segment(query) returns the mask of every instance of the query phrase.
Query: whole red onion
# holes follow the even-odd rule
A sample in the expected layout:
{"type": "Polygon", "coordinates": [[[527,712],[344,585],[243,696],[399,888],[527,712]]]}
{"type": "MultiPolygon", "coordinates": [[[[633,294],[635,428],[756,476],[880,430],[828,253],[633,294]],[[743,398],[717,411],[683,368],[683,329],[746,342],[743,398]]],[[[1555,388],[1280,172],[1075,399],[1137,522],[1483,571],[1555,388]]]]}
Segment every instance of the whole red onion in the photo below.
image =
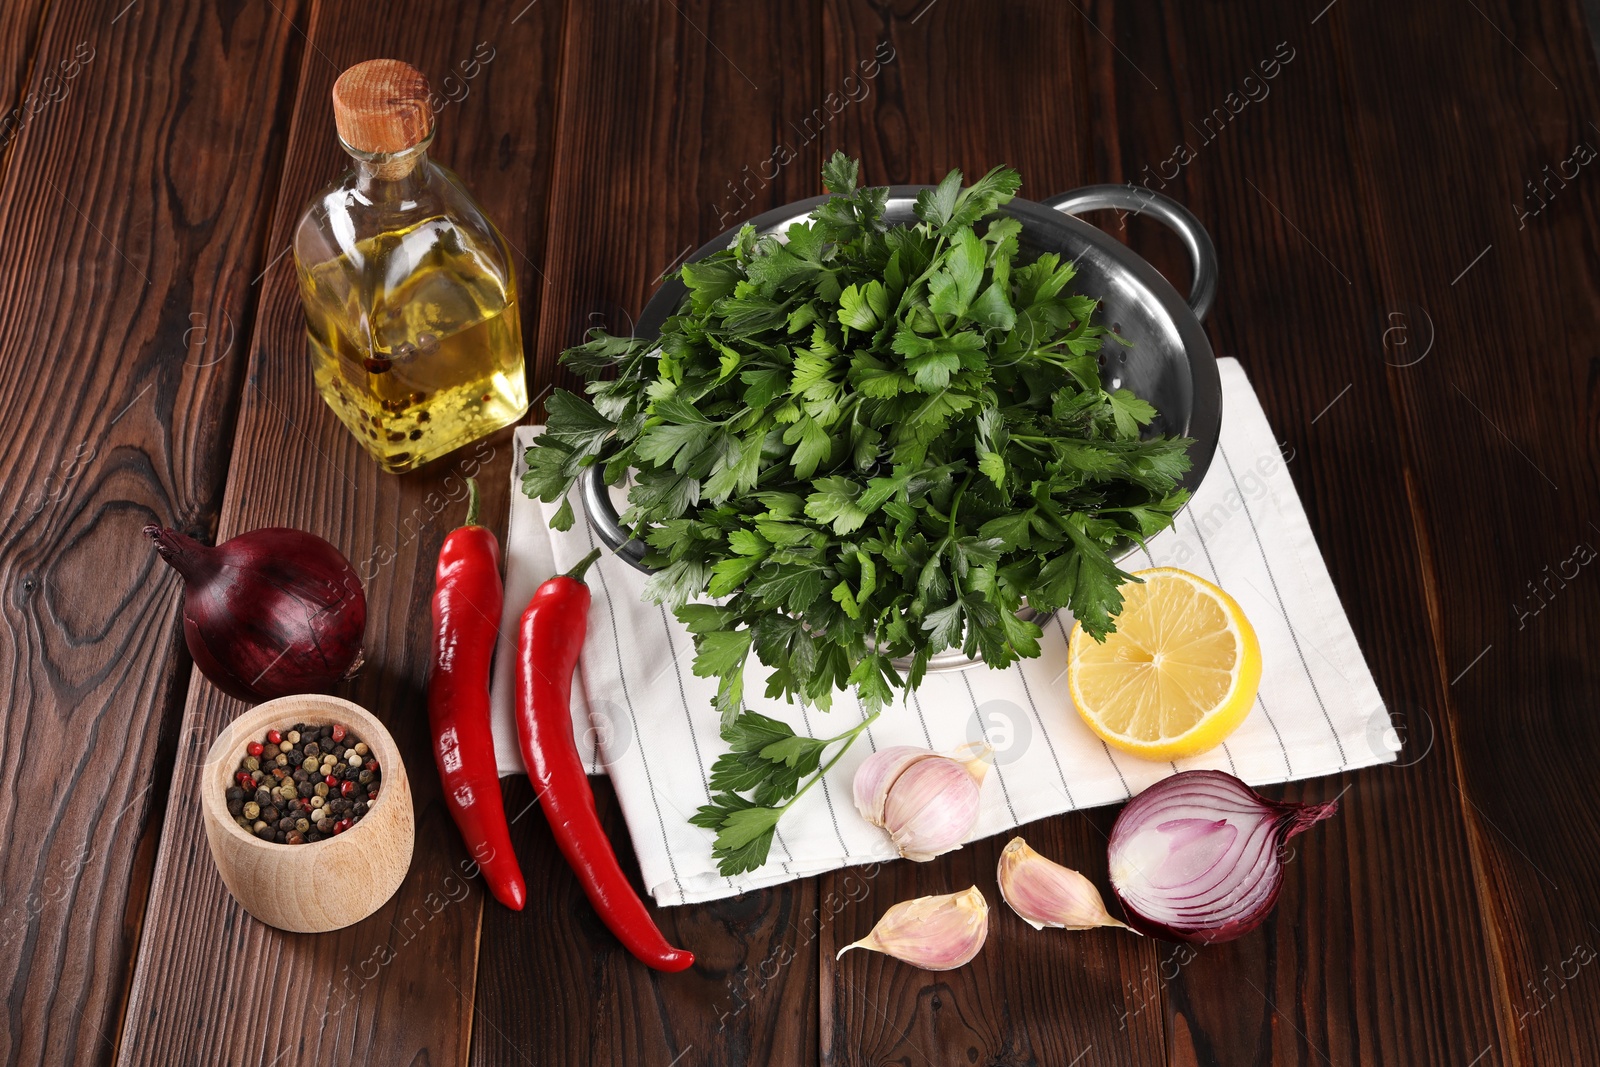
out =
{"type": "Polygon", "coordinates": [[[224,693],[252,703],[282,696],[326,691],[359,670],[366,613],[365,597],[358,576],[343,555],[323,538],[292,528],[263,528],[245,533],[212,548],[176,531],[151,525],[144,528],[163,559],[182,576],[185,586],[183,618],[186,643],[199,670],[224,693]]]}
{"type": "Polygon", "coordinates": [[[1337,812],[1337,801],[1312,805],[1266,799],[1234,776],[1215,770],[1184,771],[1155,783],[1132,800],[1118,816],[1109,838],[1108,853],[1111,886],[1129,915],[1129,925],[1142,932],[1164,938],[1208,944],[1231,940],[1260,926],[1276,902],[1284,880],[1279,850],[1285,841],[1337,812]]]}

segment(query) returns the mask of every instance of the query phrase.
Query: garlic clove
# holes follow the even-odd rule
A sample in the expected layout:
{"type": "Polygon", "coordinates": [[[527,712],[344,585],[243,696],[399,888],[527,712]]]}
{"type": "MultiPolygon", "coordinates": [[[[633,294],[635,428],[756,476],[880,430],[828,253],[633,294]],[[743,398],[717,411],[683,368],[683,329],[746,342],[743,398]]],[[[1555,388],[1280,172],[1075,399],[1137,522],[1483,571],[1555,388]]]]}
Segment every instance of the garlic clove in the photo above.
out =
{"type": "Polygon", "coordinates": [[[1132,928],[1110,916],[1096,887],[1082,874],[1052,861],[1033,850],[1021,836],[1012,839],[1002,851],[997,868],[997,877],[1002,897],[1013,910],[1036,929],[1048,927],[1083,930],[1106,926],[1132,928]]]}
{"type": "Polygon", "coordinates": [[[888,831],[900,855],[914,861],[925,861],[958,848],[972,832],[978,818],[981,781],[965,764],[949,757],[938,756],[915,762],[905,769],[889,788],[883,811],[882,826],[888,831]]]}
{"type": "Polygon", "coordinates": [[[883,953],[925,970],[936,971],[951,970],[970,962],[980,951],[986,939],[988,927],[988,905],[981,892],[974,886],[960,893],[923,897],[895,904],[887,910],[867,937],[841,949],[835,959],[855,947],[883,953]]]}
{"type": "Polygon", "coordinates": [[[910,746],[893,746],[879,751],[868,757],[857,770],[853,780],[853,794],[855,805],[862,816],[874,825],[882,828],[885,803],[890,787],[906,768],[918,761],[935,757],[935,753],[910,746]]]}

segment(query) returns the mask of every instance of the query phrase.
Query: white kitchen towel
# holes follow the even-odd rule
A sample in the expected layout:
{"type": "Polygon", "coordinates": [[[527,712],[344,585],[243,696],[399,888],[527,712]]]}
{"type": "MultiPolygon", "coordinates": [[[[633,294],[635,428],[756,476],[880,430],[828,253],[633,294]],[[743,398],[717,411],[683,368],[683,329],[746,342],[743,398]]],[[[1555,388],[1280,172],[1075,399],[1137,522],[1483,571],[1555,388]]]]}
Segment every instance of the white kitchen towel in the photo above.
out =
{"type": "MultiPolygon", "coordinates": [[[[1060,812],[1121,802],[1176,770],[1217,767],[1258,786],[1393,761],[1399,742],[1323,563],[1275,438],[1240,364],[1220,361],[1225,412],[1218,451],[1203,483],[1174,526],[1123,563],[1125,567],[1177,566],[1214,581],[1235,596],[1258,631],[1265,667],[1255,709],[1222,747],[1202,756],[1173,763],[1146,761],[1113,751],[1086,728],[1072,706],[1065,679],[1066,641],[1073,620],[1060,614],[1047,625],[1040,656],[1000,672],[980,666],[960,673],[930,674],[916,693],[883,713],[827,776],[783,817],[767,865],[732,879],[719,874],[712,856],[713,834],[687,821],[709,798],[706,776],[725,747],[711,702],[716,681],[693,676],[691,636],[666,609],[642,599],[644,576],[609,553],[588,574],[594,599],[573,702],[574,727],[586,765],[613,778],[647,890],[664,906],[710,900],[832,869],[894,858],[886,835],[859,817],[850,797],[856,767],[875,749],[904,743],[943,751],[986,739],[998,749],[974,837],[985,837],[1060,812]]],[[[521,493],[522,453],[535,428],[518,430],[509,535],[506,607],[494,677],[494,729],[501,774],[523,773],[512,717],[512,663],[516,621],[538,583],[569,568],[598,543],[575,499],[578,522],[565,534],[547,528],[555,505],[543,505],[521,493]]],[[[840,694],[829,713],[764,699],[765,675],[753,655],[744,688],[751,707],[813,737],[832,736],[861,721],[863,712],[853,694],[840,694]]]]}

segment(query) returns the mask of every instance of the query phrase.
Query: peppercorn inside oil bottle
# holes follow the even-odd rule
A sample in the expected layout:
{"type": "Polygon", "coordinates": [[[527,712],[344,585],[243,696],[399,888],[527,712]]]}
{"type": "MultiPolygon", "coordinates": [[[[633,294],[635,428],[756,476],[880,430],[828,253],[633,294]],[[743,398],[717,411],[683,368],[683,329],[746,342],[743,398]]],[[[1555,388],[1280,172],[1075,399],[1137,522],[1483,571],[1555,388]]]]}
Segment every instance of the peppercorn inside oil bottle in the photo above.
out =
{"type": "Polygon", "coordinates": [[[510,281],[483,269],[474,250],[462,247],[459,231],[449,219],[429,219],[402,231],[384,233],[358,244],[356,252],[300,271],[315,383],[330,407],[388,471],[406,471],[518,420],[528,407],[517,301],[510,281]],[[395,282],[362,288],[366,273],[395,282]]]}
{"type": "Polygon", "coordinates": [[[334,106],[342,144],[356,161],[356,168],[318,197],[301,218],[294,244],[316,386],[327,403],[386,471],[406,472],[518,420],[528,407],[515,278],[505,241],[453,173],[426,158],[434,129],[423,75],[399,61],[375,60],[349,68],[334,86],[334,106]]]}

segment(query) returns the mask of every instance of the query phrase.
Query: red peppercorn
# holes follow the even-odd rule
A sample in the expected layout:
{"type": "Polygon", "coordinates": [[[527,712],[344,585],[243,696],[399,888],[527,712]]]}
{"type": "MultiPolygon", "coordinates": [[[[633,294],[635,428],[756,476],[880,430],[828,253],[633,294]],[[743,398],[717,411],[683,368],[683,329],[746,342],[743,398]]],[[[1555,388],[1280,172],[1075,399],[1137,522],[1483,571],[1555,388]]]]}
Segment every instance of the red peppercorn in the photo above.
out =
{"type": "Polygon", "coordinates": [[[374,759],[369,759],[364,766],[366,770],[376,773],[378,769],[378,762],[374,759]]]}
{"type": "Polygon", "coordinates": [[[331,774],[324,777],[324,783],[331,789],[339,786],[339,780],[331,774]]]}
{"type": "Polygon", "coordinates": [[[342,742],[347,734],[347,730],[344,724],[334,723],[331,728],[331,737],[334,742],[342,742]]]}
{"type": "Polygon", "coordinates": [[[368,792],[367,797],[368,802],[370,803],[376,800],[379,794],[379,789],[373,788],[368,792]]]}
{"type": "Polygon", "coordinates": [[[267,737],[267,741],[276,745],[282,743],[282,736],[280,731],[276,729],[268,730],[267,737]]]}
{"type": "Polygon", "coordinates": [[[253,791],[255,788],[255,780],[249,772],[241,771],[236,773],[236,781],[247,791],[253,791]]]}
{"type": "Polygon", "coordinates": [[[334,834],[339,834],[349,829],[353,824],[353,819],[345,818],[336,822],[334,829],[334,834]]]}
{"type": "Polygon", "coordinates": [[[346,780],[339,785],[341,796],[348,798],[357,790],[357,783],[350,780],[346,780]]]}
{"type": "Polygon", "coordinates": [[[247,751],[250,756],[255,757],[260,757],[264,751],[264,745],[259,742],[252,741],[247,746],[247,751]]]}

